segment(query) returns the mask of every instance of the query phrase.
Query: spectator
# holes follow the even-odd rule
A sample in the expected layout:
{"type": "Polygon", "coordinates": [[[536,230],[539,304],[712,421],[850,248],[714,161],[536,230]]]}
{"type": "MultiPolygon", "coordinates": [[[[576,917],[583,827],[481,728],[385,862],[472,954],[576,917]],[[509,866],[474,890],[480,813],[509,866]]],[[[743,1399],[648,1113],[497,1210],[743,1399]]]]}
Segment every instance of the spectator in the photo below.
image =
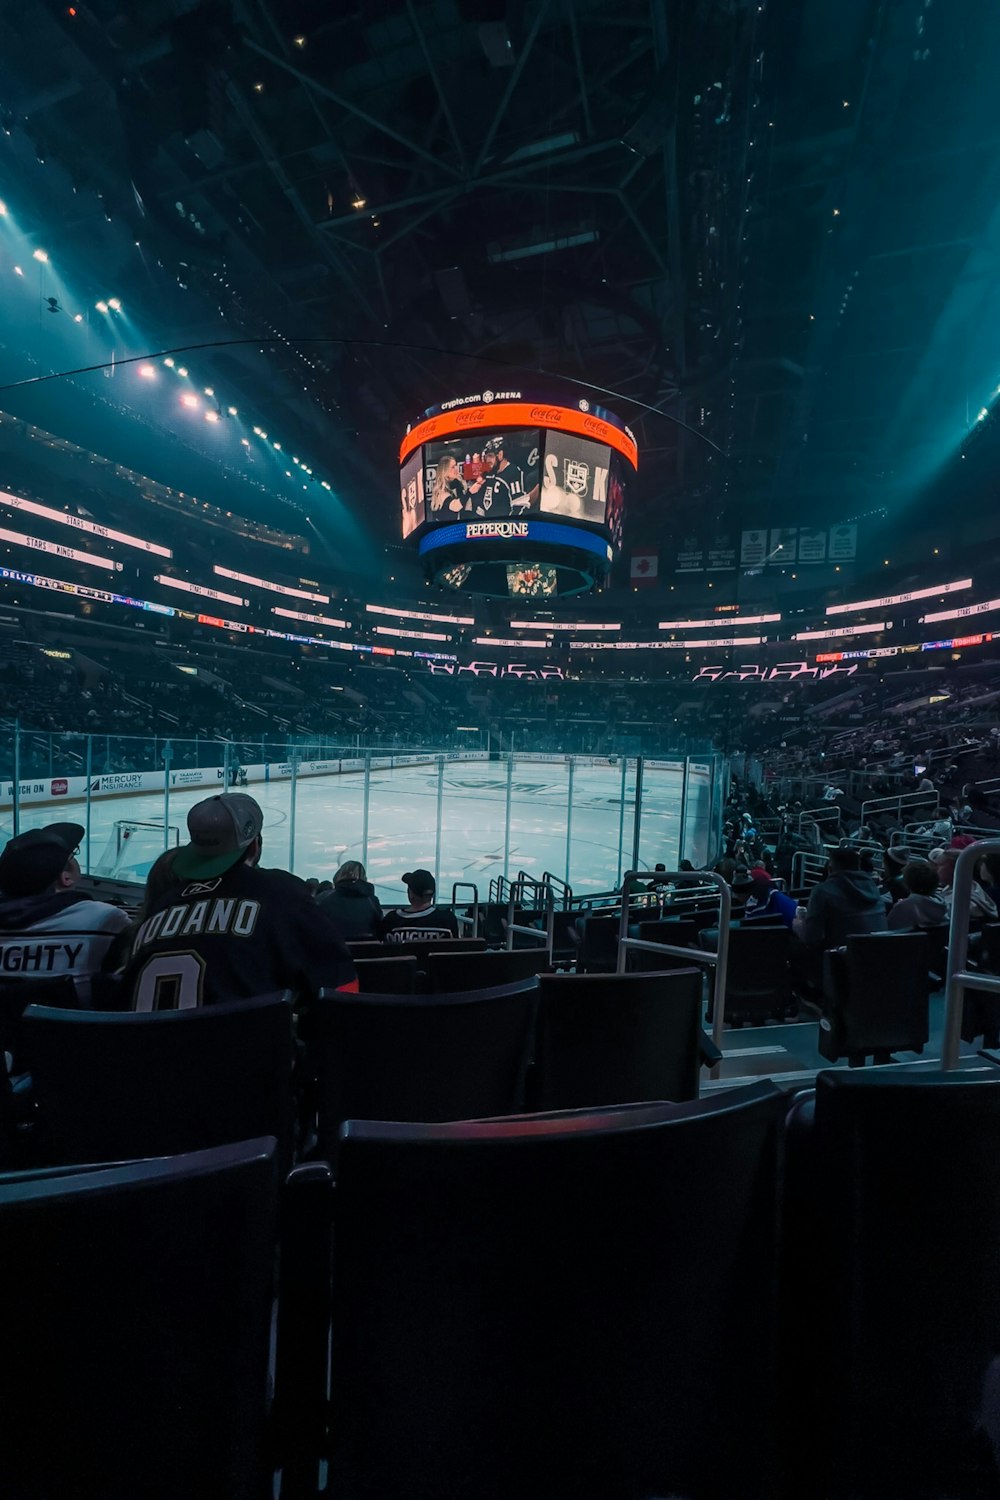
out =
{"type": "Polygon", "coordinates": [[[0,973],[6,979],[71,977],[80,1003],[90,1002],[92,977],[103,969],[114,939],[128,924],[128,916],[119,908],[94,899],[75,888],[81,873],[75,854],[85,831],[81,824],[57,823],[26,831],[10,840],[0,858],[0,973]]]}
{"type": "MultiPolygon", "coordinates": [[[[950,914],[953,907],[953,882],[956,861],[963,848],[976,841],[969,836],[959,835],[954,838],[948,850],[937,849],[931,851],[930,860],[936,869],[941,887],[941,895],[950,914]]],[[[997,915],[997,905],[977,880],[973,878],[970,895],[969,916],[970,922],[977,923],[994,920],[997,915]]]]}
{"type": "Polygon", "coordinates": [[[402,880],[407,889],[409,905],[387,913],[382,922],[382,936],[388,942],[399,943],[448,940],[458,938],[458,924],[453,912],[435,906],[436,883],[432,874],[423,868],[403,875],[402,880]]]}
{"type": "Polygon", "coordinates": [[[889,930],[919,930],[942,926],[949,921],[948,906],[939,893],[938,871],[929,860],[910,859],[902,871],[902,882],[908,894],[891,908],[888,917],[889,930]]]}
{"type": "Polygon", "coordinates": [[[124,981],[134,1008],[141,1011],[190,1007],[292,989],[299,1002],[307,1002],[320,988],[357,990],[355,967],[333,925],[308,897],[304,883],[285,871],[259,869],[263,815],[257,801],[243,793],[224,793],[205,799],[190,809],[187,819],[190,842],[173,852],[169,873],[175,883],[156,901],[134,936],[124,981]]]}
{"type": "Polygon", "coordinates": [[[841,847],[830,851],[827,878],[813,888],[806,910],[796,916],[793,929],[807,947],[818,950],[842,946],[849,935],[887,930],[886,903],[871,874],[860,869],[857,849],[841,847]]]}
{"type": "Polygon", "coordinates": [[[749,873],[751,885],[744,909],[742,920],[745,925],[766,917],[780,916],[787,927],[791,929],[797,908],[795,900],[779,889],[766,869],[759,865],[752,868],[749,873]]]}
{"type": "Polygon", "coordinates": [[[320,907],[333,922],[345,940],[360,940],[377,938],[383,913],[372,886],[367,879],[364,865],[357,861],[346,861],[335,873],[332,892],[320,901],[320,907]]]}
{"type": "Polygon", "coordinates": [[[883,858],[883,886],[893,905],[912,894],[905,884],[903,876],[910,858],[909,851],[902,847],[890,847],[885,850],[883,858]]]}

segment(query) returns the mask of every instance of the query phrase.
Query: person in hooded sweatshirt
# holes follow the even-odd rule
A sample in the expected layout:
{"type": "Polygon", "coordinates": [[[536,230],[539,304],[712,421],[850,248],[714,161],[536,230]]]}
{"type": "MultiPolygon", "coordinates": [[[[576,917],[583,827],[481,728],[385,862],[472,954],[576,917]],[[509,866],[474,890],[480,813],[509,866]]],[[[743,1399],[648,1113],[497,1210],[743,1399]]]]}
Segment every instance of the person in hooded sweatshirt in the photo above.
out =
{"type": "Polygon", "coordinates": [[[796,916],[793,930],[807,947],[817,951],[842,946],[850,935],[885,931],[887,927],[886,900],[869,871],[861,869],[858,851],[847,846],[830,850],[827,878],[814,887],[805,911],[796,916]]]}
{"type": "Polygon", "coordinates": [[[937,869],[929,860],[913,859],[906,864],[902,873],[902,880],[908,894],[896,903],[889,912],[888,925],[890,930],[920,930],[942,926],[949,921],[949,909],[941,895],[937,869]]]}
{"type": "Polygon", "coordinates": [[[127,914],[119,908],[91,898],[87,893],[75,889],[81,871],[74,855],[86,831],[80,824],[58,823],[20,833],[7,843],[0,858],[0,982],[69,977],[73,980],[80,1005],[89,1004],[92,976],[102,971],[114,938],[130,924],[127,914]]]}
{"type": "Polygon", "coordinates": [[[367,880],[365,866],[357,861],[346,861],[337,871],[334,877],[333,890],[319,901],[320,907],[337,925],[344,939],[351,942],[378,938],[383,913],[371,883],[367,880]]]}

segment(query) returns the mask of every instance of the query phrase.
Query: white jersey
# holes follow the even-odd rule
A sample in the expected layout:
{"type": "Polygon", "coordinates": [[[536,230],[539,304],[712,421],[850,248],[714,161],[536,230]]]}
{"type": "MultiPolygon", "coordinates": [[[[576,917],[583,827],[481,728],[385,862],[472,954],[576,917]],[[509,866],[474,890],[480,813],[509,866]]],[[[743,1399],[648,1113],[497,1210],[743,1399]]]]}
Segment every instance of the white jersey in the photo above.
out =
{"type": "Polygon", "coordinates": [[[90,1000],[90,977],[101,970],[114,938],[130,923],[127,914],[119,908],[71,890],[28,897],[0,900],[0,982],[28,980],[36,978],[73,978],[80,1001],[90,1000]]]}

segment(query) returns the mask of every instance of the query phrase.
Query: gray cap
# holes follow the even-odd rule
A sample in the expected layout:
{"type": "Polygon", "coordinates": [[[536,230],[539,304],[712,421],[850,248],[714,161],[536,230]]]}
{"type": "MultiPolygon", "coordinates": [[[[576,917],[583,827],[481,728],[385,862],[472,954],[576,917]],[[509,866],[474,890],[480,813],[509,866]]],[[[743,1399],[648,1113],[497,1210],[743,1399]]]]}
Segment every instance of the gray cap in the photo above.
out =
{"type": "Polygon", "coordinates": [[[195,804],[188,812],[187,820],[190,842],[177,850],[172,863],[172,873],[182,879],[202,879],[220,875],[233,866],[261,832],[263,820],[262,811],[256,800],[244,793],[221,793],[195,804]]]}

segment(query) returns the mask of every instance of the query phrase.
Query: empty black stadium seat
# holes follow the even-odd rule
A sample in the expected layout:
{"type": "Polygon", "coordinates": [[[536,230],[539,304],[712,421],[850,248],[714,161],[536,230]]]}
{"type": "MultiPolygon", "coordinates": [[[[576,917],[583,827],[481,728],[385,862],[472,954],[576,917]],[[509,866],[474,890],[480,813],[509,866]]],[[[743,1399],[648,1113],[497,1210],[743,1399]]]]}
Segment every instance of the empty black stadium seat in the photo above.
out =
{"type": "Polygon", "coordinates": [[[582,929],[577,964],[579,969],[587,973],[614,973],[617,965],[620,919],[619,915],[589,915],[584,913],[578,923],[578,929],[582,929]]]}
{"type": "MultiPolygon", "coordinates": [[[[693,922],[681,919],[665,919],[653,921],[644,921],[638,924],[636,935],[640,940],[668,944],[675,947],[689,947],[695,945],[697,930],[693,922]]],[[[690,967],[690,961],[682,956],[630,948],[627,952],[627,966],[629,971],[662,971],[690,967]]]]}
{"type": "Polygon", "coordinates": [[[457,954],[441,951],[429,955],[428,970],[431,992],[436,993],[452,993],[494,987],[507,984],[545,972],[552,966],[547,948],[537,946],[520,950],[457,954]]]}
{"type": "Polygon", "coordinates": [[[781,1096],[771,1083],[692,1104],[455,1125],[346,1124],[336,1191],[332,1393],[333,1491],[386,1500],[438,1500],[447,1497],[632,1500],[661,1495],[774,1500],[774,1425],[783,1421],[774,1402],[776,1230],[781,1096]]]}
{"type": "Polygon", "coordinates": [[[692,969],[618,975],[541,975],[534,1064],[530,1076],[530,1106],[539,1110],[577,1109],[653,1100],[680,1102],[698,1098],[700,1064],[719,1060],[720,1055],[701,1028],[702,972],[692,969]]]}
{"type": "Polygon", "coordinates": [[[4,1288],[0,1402],[2,1491],[9,1500],[179,1500],[183,1496],[225,1496],[227,1500],[261,1500],[271,1492],[266,1427],[277,1186],[275,1141],[265,1139],[174,1158],[104,1167],[0,1176],[0,1283],[4,1288]]]}
{"type": "Polygon", "coordinates": [[[364,993],[383,993],[412,994],[416,988],[419,970],[417,957],[412,956],[354,958],[360,991],[364,993]]]}
{"type": "Polygon", "coordinates": [[[828,950],[824,955],[824,1014],[820,1023],[819,1052],[831,1062],[845,1056],[856,1066],[872,1055],[877,1062],[888,1062],[890,1053],[897,1050],[922,1051],[929,1038],[929,995],[928,984],[929,944],[926,934],[915,932],[850,935],[844,949],[828,950]]]}
{"type": "Polygon", "coordinates": [[[988,1446],[978,1427],[982,1413],[996,1426],[997,1357],[1000,1352],[1000,1211],[996,1143],[1000,1129],[1000,1069],[941,1074],[918,1066],[820,1073],[813,1101],[799,1099],[790,1116],[791,1173],[785,1219],[797,1230],[788,1265],[804,1271],[787,1325],[791,1331],[784,1361],[791,1380],[783,1403],[789,1428],[809,1434],[795,1491],[843,1500],[924,1500],[997,1493],[997,1470],[979,1488],[973,1481],[988,1446]]]}
{"type": "Polygon", "coordinates": [[[0,985],[0,1053],[8,1053],[11,1059],[11,1071],[16,1074],[24,1071],[23,1054],[23,1015],[29,1005],[54,1006],[63,1009],[77,1009],[77,993],[75,983],[70,976],[6,982],[0,985]]]}
{"type": "Polygon", "coordinates": [[[373,942],[364,941],[347,945],[354,960],[361,959],[404,957],[414,957],[418,959],[418,966],[424,971],[430,954],[437,951],[445,951],[452,953],[483,952],[487,946],[483,937],[475,938],[437,939],[424,942],[405,943],[373,942]]]}
{"type": "MultiPolygon", "coordinates": [[[[783,1018],[792,1004],[789,962],[792,936],[788,928],[750,927],[730,929],[725,1004],[725,1019],[728,1024],[738,1025],[783,1018]]],[[[710,1003],[708,1017],[712,1020],[713,1008],[710,1003]]]]}
{"type": "Polygon", "coordinates": [[[311,1072],[315,1078],[318,1113],[318,1155],[329,1162],[336,1159],[338,1130],[345,1119],[442,1121],[511,1113],[523,1107],[525,1075],[537,996],[537,980],[533,977],[488,990],[433,996],[356,995],[322,991],[304,1029],[311,1072]]]}
{"type": "Polygon", "coordinates": [[[280,1162],[290,1158],[292,1119],[292,998],[285,994],[192,1009],[149,1013],[76,1012],[31,1006],[23,1018],[25,1053],[31,1069],[37,1108],[38,1159],[56,1163],[96,1162],[175,1154],[269,1134],[278,1140],[280,1162]]]}

